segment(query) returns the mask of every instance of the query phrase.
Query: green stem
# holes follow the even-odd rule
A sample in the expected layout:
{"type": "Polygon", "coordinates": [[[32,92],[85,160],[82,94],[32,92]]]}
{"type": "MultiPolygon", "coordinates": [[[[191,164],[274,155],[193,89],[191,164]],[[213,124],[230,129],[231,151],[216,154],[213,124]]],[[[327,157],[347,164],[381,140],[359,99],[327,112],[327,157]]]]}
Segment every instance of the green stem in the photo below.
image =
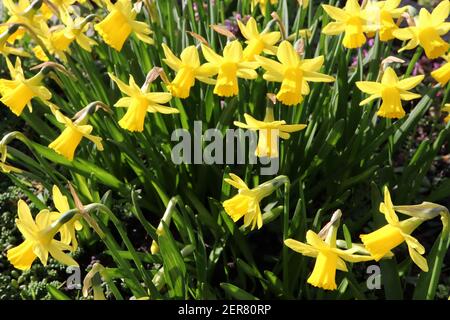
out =
{"type": "Polygon", "coordinates": [[[423,52],[423,48],[419,46],[409,64],[406,72],[404,77],[406,78],[410,76],[417,62],[421,56],[423,52]]]}

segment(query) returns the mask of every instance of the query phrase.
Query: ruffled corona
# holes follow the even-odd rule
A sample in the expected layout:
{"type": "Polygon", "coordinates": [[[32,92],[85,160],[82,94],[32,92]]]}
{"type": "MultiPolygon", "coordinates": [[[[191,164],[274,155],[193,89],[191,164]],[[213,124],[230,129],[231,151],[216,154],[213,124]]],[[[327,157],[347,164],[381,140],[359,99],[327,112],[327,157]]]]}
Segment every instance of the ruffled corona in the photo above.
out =
{"type": "Polygon", "coordinates": [[[63,156],[70,161],[74,159],[74,155],[76,150],[83,137],[94,142],[98,150],[101,151],[103,150],[102,139],[99,137],[91,135],[93,128],[91,125],[82,125],[74,123],[70,119],[66,117],[60,112],[56,110],[55,113],[57,120],[65,125],[65,129],[63,131],[48,147],[52,149],[57,153],[63,156]]]}
{"type": "Polygon", "coordinates": [[[101,22],[95,25],[95,29],[109,46],[120,52],[125,42],[132,33],[135,33],[137,38],[149,44],[153,44],[153,39],[150,38],[151,31],[146,23],[135,21],[137,14],[132,5],[131,0],[119,0],[113,5],[108,1],[107,8],[108,6],[109,13],[101,22]]]}
{"type": "Polygon", "coordinates": [[[0,91],[1,97],[0,101],[8,107],[15,115],[20,116],[27,105],[31,111],[31,100],[34,98],[39,98],[43,101],[46,102],[51,99],[51,92],[41,84],[43,78],[43,74],[39,73],[32,78],[28,79],[25,79],[22,68],[20,59],[18,57],[14,68],[8,58],[6,61],[11,75],[12,80],[0,79],[0,91]]]}

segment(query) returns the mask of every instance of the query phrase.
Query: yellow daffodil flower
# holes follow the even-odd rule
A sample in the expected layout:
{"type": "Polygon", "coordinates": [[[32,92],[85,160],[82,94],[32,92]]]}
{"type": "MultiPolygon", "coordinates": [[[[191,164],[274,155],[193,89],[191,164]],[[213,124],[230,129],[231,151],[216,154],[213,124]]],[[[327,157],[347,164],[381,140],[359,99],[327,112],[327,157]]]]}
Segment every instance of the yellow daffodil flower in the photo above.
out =
{"type": "Polygon", "coordinates": [[[257,74],[255,70],[258,66],[256,62],[243,61],[243,51],[240,42],[236,40],[227,44],[223,51],[223,56],[221,56],[216,53],[210,48],[202,44],[202,51],[205,58],[208,62],[204,66],[214,71],[214,74],[217,74],[217,79],[215,84],[214,93],[220,96],[228,97],[237,95],[239,90],[238,85],[238,78],[249,79],[257,79],[257,74]]]}
{"type": "Polygon", "coordinates": [[[147,23],[136,21],[137,13],[133,7],[131,0],[118,0],[114,5],[108,0],[104,0],[107,6],[109,13],[104,20],[95,25],[95,29],[109,46],[120,52],[125,42],[130,35],[134,33],[138,39],[149,44],[154,44],[154,40],[148,36],[152,33],[147,23]]]}
{"type": "Polygon", "coordinates": [[[133,132],[142,132],[144,128],[144,123],[147,112],[169,114],[179,113],[178,109],[161,105],[166,103],[172,99],[172,95],[170,93],[162,92],[147,92],[147,87],[145,84],[142,89],[138,87],[132,75],[130,75],[129,81],[129,85],[127,85],[113,75],[109,74],[111,78],[118,86],[121,91],[129,97],[124,97],[117,101],[115,105],[117,107],[124,107],[129,108],[123,118],[119,121],[119,125],[123,128],[133,132]]]}
{"type": "Polygon", "coordinates": [[[20,59],[16,58],[15,68],[9,60],[10,59],[6,59],[8,68],[10,72],[12,80],[0,79],[0,93],[1,97],[0,101],[8,107],[15,115],[20,116],[24,109],[27,104],[31,112],[32,109],[31,102],[33,98],[40,98],[44,103],[51,99],[52,96],[51,92],[42,85],[42,81],[45,75],[41,72],[29,79],[25,79],[20,59]]]}
{"type": "Polygon", "coordinates": [[[77,261],[62,251],[71,250],[71,247],[58,240],[52,239],[58,230],[52,227],[52,214],[47,210],[42,210],[36,217],[34,221],[28,206],[22,199],[18,204],[18,219],[16,219],[16,224],[19,230],[22,234],[25,240],[22,244],[7,251],[7,258],[16,269],[23,270],[29,270],[37,256],[45,267],[47,264],[49,254],[60,263],[71,266],[78,266],[77,261]]]}
{"type": "Polygon", "coordinates": [[[415,26],[396,30],[393,33],[396,38],[404,41],[409,40],[406,46],[398,51],[410,50],[415,48],[419,45],[424,48],[426,56],[431,59],[437,58],[445,54],[449,48],[449,44],[441,38],[450,30],[450,23],[446,21],[449,15],[450,9],[450,1],[446,0],[440,2],[432,12],[431,15],[424,7],[420,10],[418,18],[415,19],[415,26]]]}
{"type": "Polygon", "coordinates": [[[72,122],[69,118],[65,117],[60,111],[56,110],[54,112],[57,121],[65,125],[65,128],[58,138],[52,142],[48,147],[52,149],[57,153],[72,161],[74,158],[75,151],[82,139],[84,137],[93,142],[96,146],[99,151],[103,151],[102,138],[95,136],[91,135],[93,128],[91,125],[84,124],[72,122]]]}
{"type": "Polygon", "coordinates": [[[164,52],[166,58],[162,60],[172,69],[177,72],[177,74],[173,81],[167,86],[173,96],[178,97],[183,99],[188,97],[190,93],[190,89],[194,86],[196,79],[209,84],[215,84],[215,80],[207,78],[215,74],[215,69],[204,65],[200,65],[199,55],[196,46],[189,46],[182,51],[180,58],[176,57],[170,49],[163,43],[162,45],[164,52]]]}
{"type": "MultiPolygon", "coordinates": [[[[89,19],[87,18],[76,17],[75,21],[70,15],[61,13],[61,20],[65,24],[49,28],[46,23],[41,23],[42,34],[46,36],[40,36],[41,40],[50,53],[59,57],[61,60],[66,61],[66,53],[70,53],[70,46],[74,41],[78,44],[85,50],[89,52],[93,49],[90,48],[98,43],[84,34],[84,33],[88,29],[89,25],[88,26],[89,19]]],[[[38,59],[42,61],[48,61],[49,59],[43,50],[40,46],[36,46],[33,51],[38,59]]]]}
{"type": "Polygon", "coordinates": [[[245,26],[240,20],[237,21],[239,27],[242,34],[247,40],[246,42],[247,46],[243,52],[243,60],[248,61],[254,61],[255,55],[260,55],[263,51],[268,54],[276,54],[277,49],[275,45],[279,40],[281,36],[280,32],[268,32],[264,31],[259,33],[257,24],[255,19],[251,17],[245,26]]]}
{"type": "Polygon", "coordinates": [[[84,33],[89,29],[89,24],[93,16],[84,18],[78,16],[74,19],[68,14],[61,14],[61,19],[65,26],[60,32],[62,33],[65,38],[76,41],[77,44],[86,51],[91,52],[93,46],[97,45],[97,42],[89,37],[84,33]]]}
{"type": "Polygon", "coordinates": [[[442,111],[449,113],[444,119],[445,122],[449,122],[450,120],[450,104],[445,104],[445,105],[442,109],[442,111]]]}
{"type": "MultiPolygon", "coordinates": [[[[72,251],[76,251],[78,247],[78,244],[76,236],[76,231],[80,231],[83,226],[75,215],[71,220],[67,222],[60,228],[61,238],[61,242],[68,245],[72,244],[72,251]]],[[[70,210],[69,203],[67,197],[63,195],[58,187],[54,185],[52,190],[53,202],[58,212],[54,212],[56,219],[60,218],[65,213],[70,210]]]]}
{"type": "Polygon", "coordinates": [[[360,47],[366,43],[366,37],[363,32],[373,31],[367,23],[366,15],[359,4],[357,0],[347,0],[344,9],[339,8],[328,5],[321,5],[325,11],[336,22],[331,22],[323,28],[322,33],[326,35],[338,35],[344,32],[343,46],[351,49],[360,47]]]}
{"type": "Polygon", "coordinates": [[[284,40],[280,45],[277,51],[277,55],[279,62],[260,56],[255,56],[256,60],[266,71],[263,77],[268,81],[281,82],[281,87],[276,97],[284,104],[292,106],[298,104],[303,100],[303,96],[309,94],[310,90],[308,82],[331,82],[335,80],[333,77],[317,72],[322,66],[324,61],[324,57],[320,56],[313,59],[301,59],[290,42],[284,40]]]}
{"type": "Polygon", "coordinates": [[[21,49],[16,48],[9,45],[8,41],[11,35],[15,33],[18,28],[17,26],[15,27],[11,27],[7,29],[4,29],[4,32],[0,34],[0,54],[7,56],[8,55],[15,55],[23,57],[29,57],[30,55],[26,52],[21,49]]]}
{"type": "Polygon", "coordinates": [[[226,213],[231,217],[231,219],[235,222],[244,217],[244,226],[247,227],[251,226],[251,230],[256,228],[260,229],[262,227],[263,223],[261,211],[259,203],[264,198],[270,195],[275,189],[275,187],[272,181],[266,182],[252,189],[249,189],[245,182],[236,175],[231,173],[230,174],[231,179],[227,178],[223,180],[238,189],[238,194],[222,203],[226,213]]]}
{"type": "Polygon", "coordinates": [[[266,115],[264,121],[259,121],[250,116],[249,114],[245,113],[244,116],[246,123],[235,121],[234,123],[237,127],[253,130],[257,130],[259,133],[258,145],[255,152],[258,157],[278,157],[278,136],[285,140],[290,138],[290,133],[302,130],[307,126],[303,124],[291,125],[287,125],[284,120],[278,121],[274,121],[273,108],[267,108],[266,115]]]}
{"type": "Polygon", "coordinates": [[[262,14],[265,14],[266,10],[266,6],[268,1],[270,1],[270,4],[275,5],[279,4],[278,3],[278,0],[252,0],[251,5],[251,10],[254,11],[257,5],[258,6],[259,4],[260,9],[262,14]]]}
{"type": "Polygon", "coordinates": [[[401,80],[399,80],[395,72],[392,68],[388,67],[382,77],[381,83],[376,82],[364,81],[356,82],[357,87],[364,92],[370,94],[370,97],[362,101],[359,105],[363,105],[368,103],[375,99],[382,98],[382,105],[377,113],[379,117],[394,118],[401,118],[405,116],[405,112],[402,106],[401,100],[408,101],[422,97],[418,94],[415,94],[407,91],[415,87],[424,79],[423,75],[408,78],[401,80]]]}
{"type": "Polygon", "coordinates": [[[368,25],[373,27],[373,29],[379,31],[380,41],[385,42],[394,39],[393,31],[399,28],[394,19],[399,18],[408,8],[407,6],[399,8],[401,0],[391,0],[383,1],[369,0],[367,4],[364,8],[366,14],[367,20],[368,25]]]}
{"type": "Polygon", "coordinates": [[[422,270],[426,272],[428,271],[427,261],[422,255],[425,251],[424,247],[418,242],[419,241],[410,235],[424,220],[416,217],[414,217],[401,221],[399,219],[395,212],[394,208],[388,188],[385,186],[384,193],[384,202],[381,203],[379,208],[380,212],[384,214],[388,224],[381,228],[369,234],[359,235],[364,245],[376,261],[378,261],[401,243],[406,242],[411,257],[415,264],[422,270]]]}
{"type": "MultiPolygon", "coordinates": [[[[33,8],[29,0],[20,0],[16,3],[12,0],[3,0],[3,4],[7,10],[9,14],[9,18],[6,22],[5,26],[0,28],[0,33],[7,29],[9,24],[23,24],[34,31],[34,32],[39,33],[39,25],[43,19],[42,15],[38,14],[36,9],[43,3],[35,2],[34,4],[37,8],[33,8]]],[[[7,38],[9,42],[12,43],[18,40],[22,39],[26,32],[24,28],[21,27],[7,38]]]]}
{"type": "Polygon", "coordinates": [[[441,67],[431,72],[432,77],[438,82],[440,83],[442,87],[446,85],[449,82],[450,78],[450,55],[447,55],[443,58],[447,61],[441,67]]]}
{"type": "Polygon", "coordinates": [[[325,241],[317,234],[313,231],[309,230],[306,235],[307,244],[293,239],[286,239],[284,242],[286,246],[297,252],[309,257],[316,258],[314,268],[307,281],[311,285],[327,290],[336,290],[337,287],[335,279],[337,270],[348,272],[345,261],[352,263],[374,260],[371,256],[365,255],[356,255],[355,253],[361,250],[356,246],[349,249],[343,250],[336,247],[336,237],[341,213],[339,209],[333,216],[332,221],[335,217],[336,213],[338,214],[334,222],[332,223],[328,232],[324,235],[325,241]]]}

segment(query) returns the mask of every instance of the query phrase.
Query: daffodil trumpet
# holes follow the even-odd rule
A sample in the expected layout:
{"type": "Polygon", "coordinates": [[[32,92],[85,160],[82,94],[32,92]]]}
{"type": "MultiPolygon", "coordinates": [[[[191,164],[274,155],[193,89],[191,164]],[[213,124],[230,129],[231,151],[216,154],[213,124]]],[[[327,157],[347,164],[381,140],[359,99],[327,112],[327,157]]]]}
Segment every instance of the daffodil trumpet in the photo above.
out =
{"type": "Polygon", "coordinates": [[[138,39],[149,44],[153,44],[154,43],[153,39],[149,36],[152,32],[147,24],[147,23],[136,21],[137,12],[131,1],[132,0],[119,0],[113,4],[110,0],[104,0],[104,1],[109,12],[107,16],[99,23],[94,26],[95,29],[109,46],[120,52],[125,42],[131,34],[135,34],[138,39]]]}
{"type": "Polygon", "coordinates": [[[74,122],[59,111],[55,109],[54,114],[58,122],[63,123],[65,127],[61,134],[51,143],[49,144],[49,148],[53,149],[57,153],[63,156],[71,162],[74,158],[75,152],[82,139],[86,138],[94,143],[99,151],[103,151],[103,146],[101,137],[91,135],[93,128],[92,126],[87,124],[89,117],[88,113],[83,117],[78,119],[74,122]]]}
{"type": "Polygon", "coordinates": [[[4,79],[0,79],[0,93],[1,97],[0,101],[8,107],[16,116],[20,116],[27,105],[31,112],[32,110],[32,106],[31,102],[33,98],[38,98],[47,104],[52,96],[51,92],[42,84],[45,75],[42,71],[31,78],[26,79],[22,67],[21,60],[17,58],[14,67],[8,58],[6,59],[7,65],[11,76],[11,80],[4,79]]]}
{"type": "Polygon", "coordinates": [[[327,290],[337,290],[336,277],[336,270],[347,272],[348,270],[345,261],[352,263],[367,261],[374,259],[369,255],[357,255],[356,252],[360,251],[359,247],[354,247],[344,250],[337,248],[337,233],[342,213],[339,209],[333,214],[329,223],[317,235],[314,231],[309,230],[306,235],[307,244],[293,239],[286,239],[284,242],[287,247],[305,256],[315,258],[316,260],[313,270],[307,281],[310,285],[327,290]]]}

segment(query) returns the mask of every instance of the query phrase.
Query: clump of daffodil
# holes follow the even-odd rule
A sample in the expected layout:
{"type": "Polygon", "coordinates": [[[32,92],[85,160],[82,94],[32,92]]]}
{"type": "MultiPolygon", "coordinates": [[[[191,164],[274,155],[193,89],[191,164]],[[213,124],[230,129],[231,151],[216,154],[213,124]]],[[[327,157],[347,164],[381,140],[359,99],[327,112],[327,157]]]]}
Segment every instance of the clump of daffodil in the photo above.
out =
{"type": "Polygon", "coordinates": [[[265,15],[267,3],[270,1],[271,6],[272,5],[277,5],[279,0],[252,0],[251,5],[251,10],[254,11],[256,7],[257,6],[259,5],[261,13],[265,15]]]}
{"type": "Polygon", "coordinates": [[[368,103],[375,99],[381,98],[382,102],[381,106],[377,113],[377,116],[389,118],[401,118],[405,116],[405,112],[402,106],[401,100],[408,101],[422,97],[418,94],[407,91],[415,87],[424,79],[423,75],[408,78],[401,80],[399,80],[394,70],[390,67],[388,67],[383,74],[381,82],[362,81],[356,82],[357,87],[364,92],[370,94],[370,97],[362,101],[359,105],[363,105],[368,103]]]}
{"type": "Polygon", "coordinates": [[[306,244],[293,239],[285,239],[284,244],[295,251],[300,253],[305,256],[311,257],[316,259],[315,265],[313,270],[307,281],[311,285],[327,290],[333,290],[337,289],[335,278],[337,269],[348,273],[348,270],[345,261],[352,263],[374,260],[371,256],[365,255],[360,255],[354,254],[360,250],[356,246],[346,250],[339,249],[336,245],[336,238],[340,220],[342,214],[339,209],[333,216],[331,222],[325,227],[329,228],[323,235],[324,239],[310,229],[306,235],[306,244]]]}
{"type": "Polygon", "coordinates": [[[445,104],[444,108],[442,108],[442,111],[449,113],[444,119],[445,122],[449,122],[450,120],[450,104],[445,104]]]}
{"type": "Polygon", "coordinates": [[[167,86],[174,97],[178,97],[183,99],[188,97],[190,93],[190,89],[194,86],[196,79],[209,84],[215,84],[215,80],[208,78],[216,73],[213,68],[200,64],[198,52],[196,46],[189,46],[182,51],[180,58],[176,57],[167,45],[163,43],[162,45],[164,52],[166,58],[162,60],[172,69],[177,72],[176,76],[172,82],[167,86]]]}
{"type": "Polygon", "coordinates": [[[114,5],[108,0],[103,0],[106,4],[109,14],[99,23],[95,25],[95,29],[109,46],[120,52],[123,46],[123,45],[130,35],[134,33],[138,39],[149,44],[153,44],[155,42],[149,36],[152,32],[147,23],[136,21],[137,13],[133,6],[131,0],[118,0],[114,5]]]}
{"type": "Polygon", "coordinates": [[[62,123],[65,127],[61,134],[48,147],[52,149],[57,153],[63,156],[67,159],[73,161],[75,152],[83,137],[86,138],[94,143],[99,151],[103,151],[102,138],[90,134],[94,128],[90,125],[86,124],[88,117],[82,118],[73,123],[72,120],[65,116],[60,112],[61,111],[56,110],[54,112],[56,118],[58,122],[62,123]]]}
{"type": "Polygon", "coordinates": [[[250,116],[249,114],[245,113],[244,116],[246,123],[235,121],[234,123],[237,127],[253,130],[257,130],[259,134],[258,146],[257,147],[255,153],[258,157],[272,157],[270,158],[278,157],[278,136],[285,140],[290,138],[290,133],[302,130],[307,126],[303,124],[289,125],[283,120],[277,121],[274,120],[273,109],[272,107],[267,107],[264,121],[259,121],[250,116]]]}
{"type": "Polygon", "coordinates": [[[399,28],[397,24],[394,20],[401,17],[401,16],[408,8],[407,6],[398,8],[402,0],[389,0],[383,1],[369,0],[364,8],[364,12],[366,13],[367,22],[371,29],[375,30],[379,32],[379,40],[385,42],[394,39],[393,31],[399,28]]]}
{"type": "Polygon", "coordinates": [[[145,83],[142,88],[138,87],[132,75],[130,75],[129,81],[129,85],[127,85],[113,75],[109,74],[111,78],[118,86],[120,90],[127,95],[116,102],[115,107],[123,107],[128,108],[126,113],[119,122],[119,125],[123,128],[133,132],[142,132],[144,128],[144,124],[147,112],[169,114],[179,113],[178,109],[161,105],[168,102],[172,99],[172,94],[165,92],[147,92],[149,83],[145,83]]]}
{"type": "Polygon", "coordinates": [[[47,264],[49,254],[60,263],[71,266],[78,266],[77,262],[63,251],[73,249],[66,244],[53,238],[59,230],[61,225],[52,221],[52,213],[48,210],[41,210],[34,221],[29,208],[23,200],[20,200],[18,204],[18,218],[15,223],[25,239],[22,244],[7,251],[7,258],[14,267],[21,270],[29,270],[37,256],[45,267],[47,264]]]}
{"type": "Polygon", "coordinates": [[[443,86],[444,86],[449,82],[450,78],[450,55],[447,54],[444,58],[446,61],[441,67],[435,70],[431,73],[432,77],[443,86]]]}
{"type": "Polygon", "coordinates": [[[366,15],[357,0],[347,0],[344,9],[327,5],[322,5],[323,8],[328,15],[336,21],[330,23],[323,28],[322,33],[328,35],[338,35],[344,32],[343,46],[351,49],[360,47],[365,44],[366,40],[365,32],[374,31],[369,26],[366,15]]]}
{"type": "Polygon", "coordinates": [[[410,50],[415,48],[419,45],[424,48],[426,56],[431,59],[437,58],[445,54],[449,48],[449,44],[441,38],[450,30],[450,23],[446,22],[450,11],[450,1],[444,0],[439,3],[431,13],[424,8],[420,9],[419,16],[415,18],[415,24],[406,28],[398,29],[393,32],[394,36],[399,39],[404,41],[409,40],[405,47],[401,48],[399,52],[406,50],[410,50]]]}
{"type": "Polygon", "coordinates": [[[29,54],[21,49],[16,48],[9,45],[8,40],[11,35],[15,33],[18,29],[18,25],[14,25],[2,32],[0,35],[0,54],[7,56],[8,55],[15,55],[24,57],[28,57],[30,55],[29,54]]]}
{"type": "Polygon", "coordinates": [[[25,106],[29,107],[30,111],[32,110],[31,101],[34,98],[39,98],[45,103],[51,99],[52,95],[50,91],[41,84],[45,74],[41,71],[30,79],[25,78],[20,59],[17,57],[14,67],[8,58],[6,61],[12,80],[0,79],[0,93],[1,97],[0,101],[8,107],[15,115],[20,116],[22,113],[25,106]]]}
{"type": "Polygon", "coordinates": [[[418,240],[411,236],[411,234],[425,219],[417,217],[413,217],[402,221],[401,222],[395,212],[395,208],[392,202],[388,188],[385,186],[384,193],[384,202],[381,203],[379,209],[381,213],[383,213],[388,224],[369,234],[360,235],[361,240],[366,248],[371,254],[376,261],[378,261],[386,255],[390,253],[390,251],[404,242],[407,244],[410,256],[416,265],[422,270],[426,272],[428,271],[428,267],[426,259],[422,256],[425,252],[424,247],[420,244],[418,240]]]}
{"type": "Polygon", "coordinates": [[[280,32],[270,32],[264,31],[259,33],[257,24],[255,19],[251,17],[245,26],[240,20],[237,21],[239,27],[242,34],[247,40],[246,42],[247,46],[243,52],[243,60],[248,61],[253,61],[255,56],[259,55],[263,52],[270,54],[276,54],[277,49],[275,45],[279,40],[281,36],[280,32]]]}
{"type": "Polygon", "coordinates": [[[257,74],[255,70],[259,65],[255,62],[243,61],[243,50],[239,41],[235,40],[227,44],[223,51],[223,56],[221,56],[216,53],[210,48],[205,45],[202,45],[202,51],[205,58],[208,62],[204,67],[213,70],[213,74],[217,74],[217,79],[215,83],[214,93],[220,96],[228,97],[237,95],[239,91],[238,84],[238,78],[249,79],[257,79],[257,74]]]}
{"type": "Polygon", "coordinates": [[[61,41],[61,50],[68,47],[66,43],[70,44],[74,41],[81,47],[86,51],[91,52],[93,46],[97,44],[96,41],[87,36],[85,33],[88,30],[90,22],[94,19],[95,15],[91,15],[84,18],[77,16],[73,17],[69,14],[65,13],[61,13],[60,18],[64,25],[57,32],[54,42],[61,41]]]}
{"type": "Polygon", "coordinates": [[[231,179],[227,178],[223,180],[238,189],[238,194],[222,203],[226,213],[231,217],[231,219],[235,222],[244,217],[244,227],[250,227],[252,231],[256,226],[259,230],[262,227],[263,223],[262,215],[260,207],[260,201],[271,194],[279,186],[284,183],[283,176],[280,176],[273,179],[251,189],[247,185],[241,178],[234,174],[230,173],[231,179]]]}
{"type": "MultiPolygon", "coordinates": [[[[36,33],[40,33],[40,23],[44,20],[42,15],[40,14],[38,10],[42,5],[43,1],[35,1],[32,3],[28,0],[19,0],[17,3],[12,0],[2,0],[3,4],[8,11],[9,17],[6,22],[4,27],[0,27],[0,33],[7,29],[7,25],[12,24],[19,24],[24,25],[28,28],[36,33]]],[[[9,36],[8,40],[11,44],[18,40],[22,39],[26,32],[26,31],[22,26],[9,36]]]]}
{"type": "MultiPolygon", "coordinates": [[[[89,23],[93,18],[95,16],[89,16],[85,18],[79,17],[72,18],[69,14],[61,13],[61,20],[65,24],[50,28],[44,23],[41,24],[43,32],[44,36],[40,37],[41,40],[50,53],[55,55],[64,61],[66,61],[66,53],[70,53],[70,46],[74,41],[84,49],[89,52],[92,50],[92,46],[97,45],[96,41],[88,37],[85,33],[89,27],[89,23]]],[[[33,50],[37,58],[42,61],[49,61],[48,57],[40,46],[36,46],[33,50]]]]}
{"type": "Polygon", "coordinates": [[[308,82],[331,82],[335,80],[332,76],[319,73],[319,71],[324,62],[324,57],[320,56],[312,59],[301,59],[291,43],[287,41],[283,41],[280,45],[277,51],[277,57],[280,62],[275,61],[261,56],[255,56],[256,60],[266,71],[263,77],[268,81],[281,82],[281,87],[276,96],[277,99],[286,105],[292,106],[298,104],[303,100],[303,96],[309,94],[310,90],[308,82]]]}
{"type": "MultiPolygon", "coordinates": [[[[71,243],[72,251],[76,251],[78,247],[78,244],[76,236],[76,231],[80,231],[83,227],[76,215],[72,219],[67,222],[60,228],[61,240],[62,243],[70,245],[71,243]]],[[[54,218],[58,219],[70,210],[69,202],[67,197],[63,195],[58,187],[54,184],[52,191],[53,202],[57,212],[51,212],[54,214],[54,218]]]]}

